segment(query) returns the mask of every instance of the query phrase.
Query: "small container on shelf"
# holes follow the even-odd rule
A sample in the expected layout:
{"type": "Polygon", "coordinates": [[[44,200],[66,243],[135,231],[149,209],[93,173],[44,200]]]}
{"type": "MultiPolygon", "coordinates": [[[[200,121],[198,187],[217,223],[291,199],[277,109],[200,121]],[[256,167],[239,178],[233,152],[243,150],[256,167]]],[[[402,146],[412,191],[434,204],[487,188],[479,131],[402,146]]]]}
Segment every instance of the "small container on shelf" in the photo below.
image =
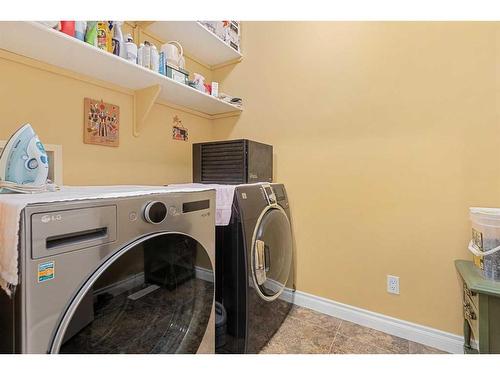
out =
{"type": "Polygon", "coordinates": [[[240,50],[240,26],[238,21],[230,21],[227,34],[228,38],[226,41],[233,48],[237,51],[239,52],[240,50]]]}
{"type": "Polygon", "coordinates": [[[200,21],[200,24],[213,33],[217,36],[223,41],[238,52],[240,51],[240,25],[239,21],[200,21]]]}
{"type": "Polygon", "coordinates": [[[219,87],[219,86],[218,82],[212,81],[211,86],[211,90],[210,94],[215,97],[218,97],[219,93],[218,91],[219,87]]]}
{"type": "Polygon", "coordinates": [[[189,72],[183,69],[176,67],[170,66],[167,62],[166,67],[166,73],[167,77],[172,79],[177,82],[188,85],[189,72]]]}
{"type": "Polygon", "coordinates": [[[159,68],[158,73],[164,75],[166,75],[166,65],[165,54],[162,50],[162,52],[159,52],[159,68]]]}

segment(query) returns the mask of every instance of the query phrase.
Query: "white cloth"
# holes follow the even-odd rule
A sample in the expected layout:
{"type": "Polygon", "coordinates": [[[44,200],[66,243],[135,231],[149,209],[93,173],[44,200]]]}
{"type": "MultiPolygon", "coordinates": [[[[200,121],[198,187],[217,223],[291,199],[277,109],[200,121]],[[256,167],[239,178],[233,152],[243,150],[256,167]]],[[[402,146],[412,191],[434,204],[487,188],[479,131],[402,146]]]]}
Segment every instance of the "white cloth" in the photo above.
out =
{"type": "Polygon", "coordinates": [[[62,187],[60,191],[34,194],[20,194],[16,193],[8,194],[0,194],[0,287],[5,290],[8,295],[12,294],[10,289],[18,284],[18,257],[19,229],[21,213],[24,208],[29,204],[79,200],[94,199],[114,198],[173,192],[190,192],[197,191],[212,190],[211,187],[199,184],[199,186],[189,185],[181,186],[110,186],[62,187]]]}
{"type": "Polygon", "coordinates": [[[238,185],[207,184],[193,183],[188,184],[176,184],[168,185],[169,187],[186,188],[207,188],[216,190],[216,226],[225,226],[229,224],[231,216],[235,189],[238,185]]]}

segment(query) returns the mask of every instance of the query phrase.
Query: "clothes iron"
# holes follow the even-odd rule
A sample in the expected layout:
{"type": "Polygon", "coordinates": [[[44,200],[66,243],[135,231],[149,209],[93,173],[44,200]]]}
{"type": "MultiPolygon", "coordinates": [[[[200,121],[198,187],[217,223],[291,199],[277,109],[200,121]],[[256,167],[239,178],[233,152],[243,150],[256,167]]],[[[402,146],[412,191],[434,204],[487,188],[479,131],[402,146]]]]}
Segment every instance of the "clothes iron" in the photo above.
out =
{"type": "Polygon", "coordinates": [[[0,193],[9,193],[13,192],[30,193],[42,192],[52,190],[47,182],[49,168],[48,157],[43,145],[34,131],[30,124],[25,124],[8,140],[0,156],[0,193]]]}

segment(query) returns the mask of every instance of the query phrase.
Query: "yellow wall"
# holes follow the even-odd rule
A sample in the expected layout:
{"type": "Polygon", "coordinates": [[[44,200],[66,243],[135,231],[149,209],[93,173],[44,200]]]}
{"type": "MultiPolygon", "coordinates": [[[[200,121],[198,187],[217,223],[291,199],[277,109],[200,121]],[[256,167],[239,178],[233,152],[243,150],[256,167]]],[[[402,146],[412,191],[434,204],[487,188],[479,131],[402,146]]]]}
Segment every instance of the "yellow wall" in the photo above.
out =
{"type": "MultiPolygon", "coordinates": [[[[132,96],[130,92],[54,73],[42,66],[35,67],[15,62],[9,54],[0,53],[0,139],[6,139],[22,122],[32,122],[44,143],[63,144],[65,184],[160,184],[191,181],[191,143],[197,141],[244,137],[273,144],[275,148],[275,179],[286,184],[291,200],[297,248],[297,285],[300,290],[392,316],[456,333],[461,332],[459,283],[453,265],[454,258],[469,258],[465,246],[470,232],[466,209],[472,205],[500,206],[500,165],[497,161],[500,139],[497,97],[500,64],[496,23],[308,23],[244,22],[243,27],[243,62],[213,71],[213,78],[221,82],[221,91],[243,97],[245,110],[240,117],[212,121],[159,104],[155,105],[140,138],[132,137],[132,96]],[[120,148],[86,145],[82,143],[83,97],[96,98],[119,105],[121,110],[120,148]],[[190,143],[171,141],[172,117],[179,114],[190,133],[190,143]],[[388,295],[385,290],[386,274],[401,276],[401,296],[388,295]]],[[[188,68],[212,74],[188,60],[188,68]]]]}
{"type": "Polygon", "coordinates": [[[276,160],[275,180],[285,183],[291,200],[297,249],[297,286],[299,290],[370,310],[455,333],[461,334],[460,287],[452,260],[470,257],[465,247],[470,234],[468,207],[472,205],[500,206],[500,127],[498,111],[498,54],[497,23],[336,23],[244,22],[243,27],[243,62],[217,71],[213,78],[220,81],[226,92],[244,97],[244,113],[238,118],[215,120],[214,134],[217,139],[246,137],[274,145],[276,160]],[[400,276],[401,295],[397,296],[385,292],[387,274],[400,276]]]}

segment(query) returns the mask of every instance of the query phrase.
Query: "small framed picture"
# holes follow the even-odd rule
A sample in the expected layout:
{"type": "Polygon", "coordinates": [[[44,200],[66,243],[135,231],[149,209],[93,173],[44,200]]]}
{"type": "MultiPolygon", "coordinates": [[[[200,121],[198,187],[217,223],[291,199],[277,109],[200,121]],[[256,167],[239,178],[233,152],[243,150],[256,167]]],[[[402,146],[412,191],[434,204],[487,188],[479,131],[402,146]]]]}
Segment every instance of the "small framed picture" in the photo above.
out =
{"type": "Polygon", "coordinates": [[[177,115],[173,117],[173,127],[172,131],[173,139],[176,140],[184,141],[188,141],[188,129],[183,126],[181,121],[177,115]]]}
{"type": "Polygon", "coordinates": [[[88,98],[84,98],[84,143],[88,144],[118,147],[119,145],[119,130],[120,120],[119,107],[116,105],[108,103],[104,103],[103,100],[96,100],[88,98]]]}

